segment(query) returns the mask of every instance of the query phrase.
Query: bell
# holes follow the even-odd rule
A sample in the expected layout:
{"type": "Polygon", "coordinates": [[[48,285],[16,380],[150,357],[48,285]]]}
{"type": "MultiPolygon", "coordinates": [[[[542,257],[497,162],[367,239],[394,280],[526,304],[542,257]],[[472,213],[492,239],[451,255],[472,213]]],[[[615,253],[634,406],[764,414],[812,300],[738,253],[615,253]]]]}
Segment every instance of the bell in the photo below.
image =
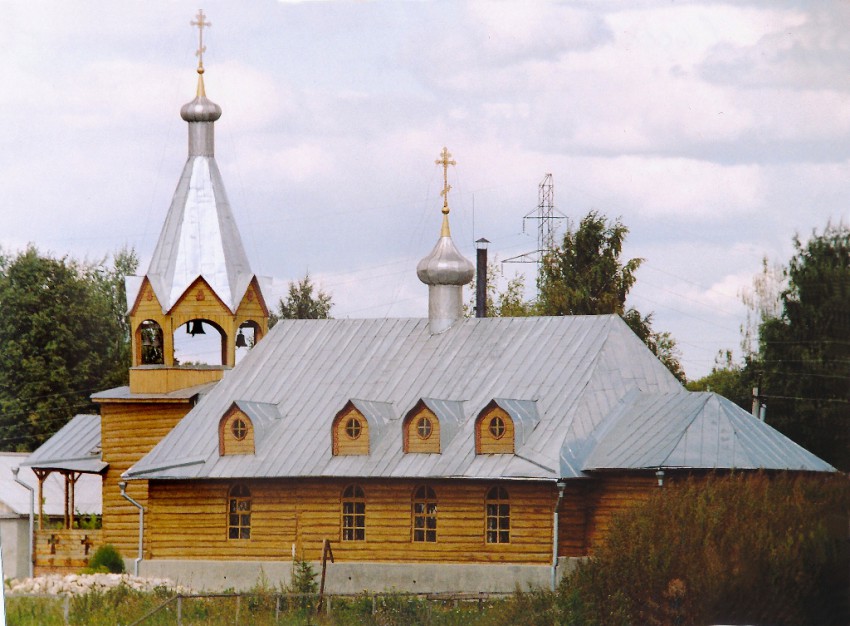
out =
{"type": "Polygon", "coordinates": [[[247,343],[243,334],[241,328],[238,333],[236,338],[235,345],[238,348],[242,348],[247,346],[247,343]]]}
{"type": "Polygon", "coordinates": [[[191,323],[191,327],[189,331],[190,335],[194,336],[198,334],[206,334],[201,321],[199,320],[193,320],[191,323]]]}
{"type": "Polygon", "coordinates": [[[161,348],[162,344],[160,334],[156,333],[151,341],[151,345],[155,348],[161,348]]]}
{"type": "Polygon", "coordinates": [[[143,332],[142,337],[142,346],[147,347],[151,347],[152,343],[151,339],[148,333],[143,332]]]}

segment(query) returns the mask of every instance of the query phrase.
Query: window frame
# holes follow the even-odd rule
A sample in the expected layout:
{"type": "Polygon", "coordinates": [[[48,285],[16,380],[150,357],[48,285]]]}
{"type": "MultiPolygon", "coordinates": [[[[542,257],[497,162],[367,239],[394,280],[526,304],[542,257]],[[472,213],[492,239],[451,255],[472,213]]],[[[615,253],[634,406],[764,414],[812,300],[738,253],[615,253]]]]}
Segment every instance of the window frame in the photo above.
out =
{"type": "Polygon", "coordinates": [[[511,509],[510,496],[506,488],[500,485],[495,485],[488,489],[485,495],[485,513],[484,536],[486,545],[507,545],[511,543],[511,509]]]}
{"type": "Polygon", "coordinates": [[[343,489],[341,499],[341,516],[340,535],[341,541],[349,542],[366,541],[366,501],[365,492],[359,484],[350,484],[343,489]]]}
{"type": "Polygon", "coordinates": [[[231,486],[228,491],[227,506],[227,540],[251,540],[252,495],[250,489],[243,483],[238,483],[231,486]]]}
{"type": "Polygon", "coordinates": [[[437,516],[438,504],[435,490],[428,483],[414,487],[412,497],[411,541],[415,543],[436,543],[438,523],[437,516]]]}

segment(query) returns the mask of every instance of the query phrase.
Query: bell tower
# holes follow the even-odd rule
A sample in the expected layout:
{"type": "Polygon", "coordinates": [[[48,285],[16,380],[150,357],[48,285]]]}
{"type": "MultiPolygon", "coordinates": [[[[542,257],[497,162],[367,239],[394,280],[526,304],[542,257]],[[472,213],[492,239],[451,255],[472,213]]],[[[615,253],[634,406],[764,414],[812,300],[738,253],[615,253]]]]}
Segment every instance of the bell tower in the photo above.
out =
{"type": "Polygon", "coordinates": [[[193,24],[199,31],[197,92],[195,98],[181,108],[180,114],[188,126],[188,157],[174,195],[147,272],[143,277],[128,277],[126,283],[132,342],[131,393],[163,393],[219,380],[225,371],[235,365],[236,349],[259,341],[268,329],[268,311],[258,278],[251,270],[230,206],[214,153],[214,124],[222,114],[221,107],[207,98],[204,85],[203,30],[211,25],[200,10],[193,24]],[[207,359],[200,359],[188,349],[188,357],[178,360],[177,347],[204,334],[207,359]]]}

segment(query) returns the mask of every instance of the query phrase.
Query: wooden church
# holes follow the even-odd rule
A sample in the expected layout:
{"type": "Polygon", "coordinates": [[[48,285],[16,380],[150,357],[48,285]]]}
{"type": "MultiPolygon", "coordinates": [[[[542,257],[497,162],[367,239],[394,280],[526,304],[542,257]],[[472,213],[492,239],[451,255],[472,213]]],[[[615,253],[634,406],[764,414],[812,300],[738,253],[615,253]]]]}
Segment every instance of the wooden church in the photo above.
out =
{"type": "MultiPolygon", "coordinates": [[[[127,278],[133,356],[129,385],[95,394],[101,413],[100,467],[103,475],[103,543],[113,544],[142,575],[164,575],[199,588],[249,587],[261,576],[286,582],[294,557],[317,562],[327,540],[335,557],[326,577],[331,590],[512,591],[517,584],[547,586],[603,539],[612,514],[680,475],[720,469],[831,472],[833,468],[723,397],[686,391],[618,316],[511,318],[464,318],[461,289],[472,278],[473,266],[454,246],[449,227],[448,185],[444,185],[441,231],[435,247],[415,268],[429,292],[428,316],[421,319],[282,320],[270,331],[263,283],[250,269],[214,157],[214,125],[222,110],[205,96],[201,62],[196,97],[180,111],[188,126],[189,154],[146,276],[127,278]],[[205,330],[220,335],[221,366],[184,365],[175,361],[175,335],[205,330]],[[235,367],[235,351],[247,334],[255,345],[235,367]]],[[[445,148],[439,162],[446,168],[450,157],[445,148]]]]}

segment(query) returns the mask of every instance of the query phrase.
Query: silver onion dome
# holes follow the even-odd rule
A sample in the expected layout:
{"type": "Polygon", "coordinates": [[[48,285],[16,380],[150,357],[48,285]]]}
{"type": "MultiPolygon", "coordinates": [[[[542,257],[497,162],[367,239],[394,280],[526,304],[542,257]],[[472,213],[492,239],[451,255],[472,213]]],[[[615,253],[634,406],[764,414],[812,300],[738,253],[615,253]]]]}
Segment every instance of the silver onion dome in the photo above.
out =
{"type": "Polygon", "coordinates": [[[462,255],[455,245],[451,237],[447,235],[442,235],[430,254],[423,258],[417,265],[417,277],[424,283],[428,285],[456,285],[461,286],[469,283],[474,274],[474,265],[462,255]]]}
{"type": "Polygon", "coordinates": [[[222,111],[221,107],[207,98],[205,92],[202,73],[199,72],[199,79],[197,93],[196,97],[190,102],[186,104],[181,108],[180,113],[183,120],[187,122],[215,122],[221,117],[222,111]]]}

